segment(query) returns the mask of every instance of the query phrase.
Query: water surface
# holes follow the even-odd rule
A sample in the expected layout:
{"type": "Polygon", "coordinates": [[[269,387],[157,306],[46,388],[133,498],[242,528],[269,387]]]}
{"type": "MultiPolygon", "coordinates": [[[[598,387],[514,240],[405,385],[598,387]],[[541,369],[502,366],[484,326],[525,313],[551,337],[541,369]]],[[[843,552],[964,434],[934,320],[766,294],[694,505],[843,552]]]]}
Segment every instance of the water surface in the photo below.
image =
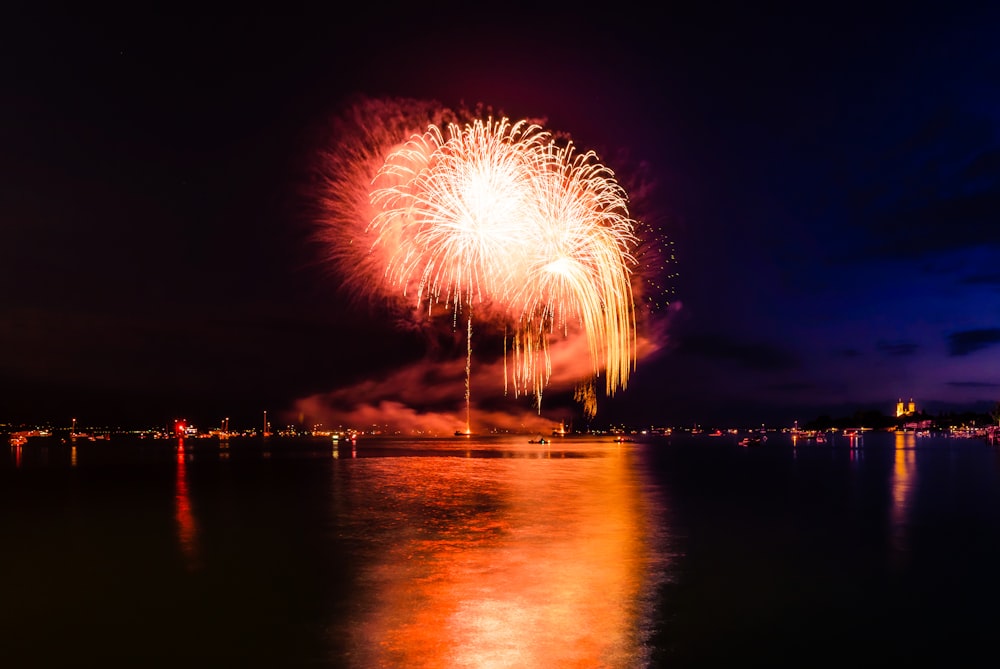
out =
{"type": "Polygon", "coordinates": [[[869,432],[862,440],[796,444],[780,433],[760,447],[740,448],[735,437],[660,437],[619,444],[609,437],[557,438],[547,445],[528,444],[529,437],[402,439],[232,441],[29,443],[0,460],[0,568],[4,576],[4,605],[0,610],[0,660],[5,666],[116,665],[391,667],[693,667],[731,664],[810,666],[857,661],[934,661],[963,664],[991,647],[1000,585],[1000,493],[997,452],[982,441],[869,432]]]}

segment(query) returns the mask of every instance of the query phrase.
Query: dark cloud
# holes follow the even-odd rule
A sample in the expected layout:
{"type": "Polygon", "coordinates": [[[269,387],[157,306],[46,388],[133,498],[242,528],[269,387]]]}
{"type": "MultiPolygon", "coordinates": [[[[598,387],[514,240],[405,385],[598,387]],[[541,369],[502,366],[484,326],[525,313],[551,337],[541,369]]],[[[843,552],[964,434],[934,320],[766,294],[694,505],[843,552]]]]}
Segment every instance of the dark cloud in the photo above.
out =
{"type": "Polygon", "coordinates": [[[876,344],[876,350],[881,354],[894,357],[901,356],[908,356],[916,354],[919,348],[917,344],[910,342],[891,342],[881,341],[876,344]]]}
{"type": "Polygon", "coordinates": [[[984,246],[1000,246],[1000,238],[986,233],[1000,217],[1000,151],[995,138],[994,121],[958,107],[937,109],[925,115],[868,157],[868,169],[860,170],[853,194],[854,220],[872,240],[866,252],[874,256],[915,257],[942,250],[984,246]]]}
{"type": "Polygon", "coordinates": [[[807,392],[814,391],[821,386],[816,385],[818,384],[800,382],[791,382],[787,383],[773,384],[767,386],[767,389],[780,392],[791,393],[807,392]]]}
{"type": "Polygon", "coordinates": [[[983,382],[973,381],[952,381],[947,383],[947,386],[959,388],[995,388],[1000,387],[1000,383],[983,382]]]}
{"type": "Polygon", "coordinates": [[[681,353],[689,353],[708,358],[736,363],[740,367],[760,371],[777,371],[793,369],[798,365],[796,359],[787,351],[766,343],[737,341],[720,334],[701,334],[686,336],[680,343],[681,353]]]}
{"type": "Polygon", "coordinates": [[[995,188],[1000,182],[1000,149],[996,148],[982,152],[972,159],[963,171],[962,178],[969,182],[995,188]]]}
{"type": "Polygon", "coordinates": [[[994,273],[976,274],[963,278],[961,281],[962,284],[973,285],[996,285],[1000,286],[1000,272],[994,273]]]}
{"type": "Polygon", "coordinates": [[[948,336],[948,343],[950,355],[955,356],[963,356],[992,346],[1000,343],[1000,328],[986,328],[953,333],[948,336]]]}
{"type": "Polygon", "coordinates": [[[884,248],[889,254],[916,255],[948,249],[983,246],[1000,246],[1000,239],[984,232],[991,229],[1000,218],[1000,188],[984,192],[949,195],[915,208],[903,211],[885,221],[883,225],[887,238],[884,248]]]}

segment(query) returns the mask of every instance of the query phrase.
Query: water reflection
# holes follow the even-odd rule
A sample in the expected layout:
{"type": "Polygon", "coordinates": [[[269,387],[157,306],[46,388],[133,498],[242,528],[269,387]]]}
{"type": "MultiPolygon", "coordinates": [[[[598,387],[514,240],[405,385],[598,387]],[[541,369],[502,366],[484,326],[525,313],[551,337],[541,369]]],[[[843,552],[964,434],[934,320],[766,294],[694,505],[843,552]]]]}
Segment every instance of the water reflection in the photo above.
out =
{"type": "Polygon", "coordinates": [[[864,435],[863,431],[857,430],[853,430],[845,432],[849,449],[849,457],[852,462],[859,462],[863,457],[864,435]]]}
{"type": "Polygon", "coordinates": [[[580,458],[399,458],[341,461],[352,468],[348,505],[363,514],[355,528],[385,528],[373,541],[361,583],[368,590],[351,632],[350,666],[449,667],[634,667],[647,665],[645,640],[650,626],[654,570],[662,568],[660,549],[652,543],[649,525],[659,510],[649,507],[627,453],[616,448],[580,458]]]}
{"type": "Polygon", "coordinates": [[[357,440],[356,439],[340,439],[332,441],[332,455],[334,459],[339,459],[341,456],[355,458],[357,457],[357,440]]]}
{"type": "Polygon", "coordinates": [[[188,455],[185,451],[184,439],[182,438],[178,440],[175,492],[176,523],[177,525],[178,541],[187,567],[192,570],[197,569],[200,565],[197,531],[195,520],[193,515],[188,491],[186,465],[188,455]]]}
{"type": "Polygon", "coordinates": [[[916,438],[913,432],[898,432],[895,434],[893,471],[891,479],[891,487],[892,503],[890,509],[890,534],[892,546],[898,557],[908,553],[908,529],[911,504],[916,488],[916,438]]]}

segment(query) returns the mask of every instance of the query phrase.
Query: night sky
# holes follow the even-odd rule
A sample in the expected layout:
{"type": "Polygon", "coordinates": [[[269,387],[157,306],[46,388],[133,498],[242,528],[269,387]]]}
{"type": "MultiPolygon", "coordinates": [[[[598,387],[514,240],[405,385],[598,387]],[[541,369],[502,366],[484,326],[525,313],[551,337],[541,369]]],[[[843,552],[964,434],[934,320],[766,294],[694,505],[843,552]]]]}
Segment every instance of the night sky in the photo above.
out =
{"type": "MultiPolygon", "coordinates": [[[[1000,399],[1000,50],[996,43],[1000,12],[987,4],[851,4],[783,11],[725,7],[632,9],[624,5],[521,8],[444,3],[304,10],[289,2],[266,7],[179,3],[158,14],[135,4],[56,8],[21,2],[5,9],[0,38],[0,421],[162,423],[183,416],[201,426],[256,424],[265,409],[278,422],[348,422],[450,430],[464,425],[464,347],[444,351],[380,311],[346,298],[316,239],[316,155],[338,146],[330,121],[359,98],[432,100],[446,107],[484,103],[514,118],[536,117],[596,153],[628,183],[643,182],[632,212],[674,257],[642,297],[655,345],[639,359],[627,389],[600,399],[595,425],[784,424],[872,408],[890,414],[901,397],[930,412],[988,410],[1000,399]]],[[[474,361],[471,388],[477,409],[514,425],[578,417],[564,389],[554,388],[539,412],[524,398],[497,399],[486,361],[474,361]]]]}

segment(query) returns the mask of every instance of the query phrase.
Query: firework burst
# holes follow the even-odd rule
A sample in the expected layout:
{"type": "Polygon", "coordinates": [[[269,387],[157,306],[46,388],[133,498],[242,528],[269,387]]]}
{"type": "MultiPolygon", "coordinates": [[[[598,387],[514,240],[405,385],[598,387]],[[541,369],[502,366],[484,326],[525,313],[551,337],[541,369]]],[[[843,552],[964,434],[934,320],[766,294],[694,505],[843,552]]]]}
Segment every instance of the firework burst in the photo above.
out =
{"type": "Polygon", "coordinates": [[[602,374],[608,395],[625,388],[636,359],[636,320],[632,288],[636,224],[629,214],[627,193],[593,152],[578,153],[571,141],[558,139],[536,122],[486,115],[459,122],[453,113],[423,106],[375,103],[350,118],[355,128],[329,157],[323,219],[325,235],[337,265],[358,293],[401,299],[430,318],[436,309],[450,314],[456,326],[461,316],[471,341],[472,321],[503,329],[510,363],[504,366],[515,395],[533,395],[539,403],[553,372],[549,352],[550,343],[561,337],[585,336],[591,374],[579,383],[576,396],[590,416],[596,412],[595,380],[602,374]]]}

